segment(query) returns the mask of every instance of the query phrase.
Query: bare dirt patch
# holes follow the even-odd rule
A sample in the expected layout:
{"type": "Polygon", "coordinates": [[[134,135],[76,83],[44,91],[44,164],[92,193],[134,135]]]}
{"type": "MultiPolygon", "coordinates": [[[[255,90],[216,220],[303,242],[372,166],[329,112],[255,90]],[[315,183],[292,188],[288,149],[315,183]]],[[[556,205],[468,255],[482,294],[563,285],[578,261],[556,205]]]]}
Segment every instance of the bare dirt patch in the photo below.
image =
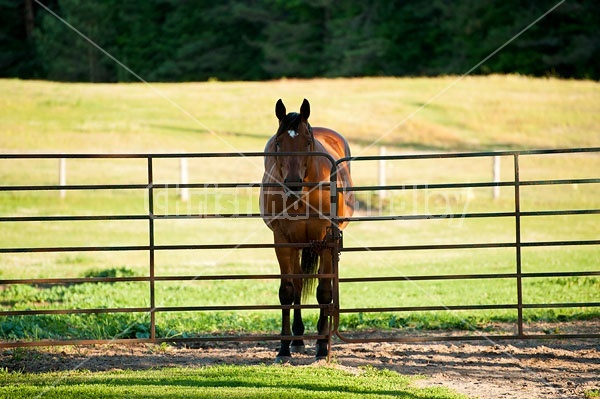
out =
{"type": "MultiPolygon", "coordinates": [[[[589,340],[574,340],[513,341],[509,343],[476,342],[400,344],[382,343],[354,344],[334,343],[332,354],[332,364],[352,370],[365,366],[390,369],[406,375],[420,375],[426,377],[416,383],[422,386],[446,386],[475,398],[513,398],[517,399],[554,398],[585,398],[585,392],[600,389],[600,341],[589,340]]],[[[34,349],[9,349],[0,353],[0,363],[5,369],[35,372],[82,369],[94,371],[125,369],[135,370],[176,366],[193,367],[221,364],[269,364],[273,362],[278,344],[274,342],[244,343],[212,343],[202,344],[193,349],[181,346],[137,345],[103,345],[87,347],[70,347],[34,349]]],[[[292,365],[308,365],[314,362],[314,348],[308,348],[307,353],[294,356],[292,365]]]]}

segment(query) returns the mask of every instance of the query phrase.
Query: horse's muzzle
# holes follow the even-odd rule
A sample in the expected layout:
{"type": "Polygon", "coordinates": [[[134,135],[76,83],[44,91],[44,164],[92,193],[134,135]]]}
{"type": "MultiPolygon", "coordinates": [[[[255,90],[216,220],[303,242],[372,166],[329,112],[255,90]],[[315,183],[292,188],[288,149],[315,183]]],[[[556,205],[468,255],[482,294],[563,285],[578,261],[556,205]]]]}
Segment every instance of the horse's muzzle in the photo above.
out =
{"type": "Polygon", "coordinates": [[[284,180],[284,185],[288,196],[292,196],[298,198],[301,196],[303,188],[302,183],[302,179],[298,178],[287,178],[285,179],[284,180]]]}

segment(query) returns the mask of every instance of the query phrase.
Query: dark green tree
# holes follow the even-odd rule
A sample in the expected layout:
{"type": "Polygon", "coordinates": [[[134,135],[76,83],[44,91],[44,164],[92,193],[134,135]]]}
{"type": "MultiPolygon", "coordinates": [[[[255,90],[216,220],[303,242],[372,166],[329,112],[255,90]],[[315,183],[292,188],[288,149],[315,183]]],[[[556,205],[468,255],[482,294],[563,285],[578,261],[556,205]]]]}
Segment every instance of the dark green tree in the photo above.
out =
{"type": "Polygon", "coordinates": [[[35,26],[35,16],[32,0],[26,0],[22,2],[13,0],[0,0],[0,76],[34,78],[43,78],[44,76],[40,69],[36,55],[33,37],[35,26]]]}
{"type": "MultiPolygon", "coordinates": [[[[205,80],[212,78],[227,80],[253,80],[291,77],[392,75],[397,76],[428,76],[465,73],[498,49],[556,4],[556,0],[415,0],[410,2],[345,0],[226,0],[219,2],[204,0],[149,0],[141,2],[133,0],[44,0],[44,4],[146,80],[171,81],[205,80]]],[[[32,0],[0,0],[0,76],[95,82],[131,81],[138,79],[90,44],[32,0]]],[[[471,73],[518,73],[538,76],[553,75],[563,77],[600,79],[600,3],[596,0],[570,0],[563,3],[471,73]]]]}
{"type": "MultiPolygon", "coordinates": [[[[125,65],[145,80],[157,80],[156,70],[159,65],[172,56],[173,37],[164,32],[165,23],[168,17],[176,7],[174,2],[167,0],[157,0],[133,1],[129,0],[115,3],[113,10],[114,15],[115,39],[114,45],[115,57],[125,65]]],[[[137,81],[138,79],[123,67],[117,67],[117,81],[137,81]]]]}
{"type": "Polygon", "coordinates": [[[327,23],[331,1],[325,0],[299,1],[272,0],[264,2],[266,12],[252,14],[253,22],[262,27],[260,36],[250,42],[259,50],[261,57],[260,64],[262,69],[271,77],[299,77],[304,78],[320,76],[326,72],[326,61],[323,57],[324,50],[328,36],[327,23]]]}
{"type": "MultiPolygon", "coordinates": [[[[82,37],[52,15],[46,12],[42,14],[40,29],[36,33],[36,48],[46,75],[47,79],[58,80],[101,82],[110,82],[117,81],[117,64],[82,37]]],[[[58,14],[70,24],[101,47],[110,53],[115,53],[116,46],[115,11],[115,4],[117,0],[98,2],[92,2],[84,0],[59,0],[58,14]]]]}
{"type": "Polygon", "coordinates": [[[386,14],[389,8],[389,2],[384,1],[364,2],[356,1],[352,2],[338,2],[328,12],[328,17],[326,22],[328,34],[323,56],[327,64],[326,76],[348,76],[381,75],[385,74],[384,54],[389,45],[389,41],[381,27],[388,16],[386,14]]]}
{"type": "Polygon", "coordinates": [[[166,18],[163,27],[163,34],[167,39],[160,44],[169,50],[162,53],[166,56],[157,64],[156,72],[149,74],[153,79],[170,81],[187,80],[205,80],[211,78],[227,80],[247,80],[264,79],[270,77],[262,71],[260,63],[260,50],[250,43],[255,40],[254,36],[260,29],[256,21],[239,15],[246,7],[239,2],[233,1],[218,2],[197,0],[178,4],[166,18]]]}

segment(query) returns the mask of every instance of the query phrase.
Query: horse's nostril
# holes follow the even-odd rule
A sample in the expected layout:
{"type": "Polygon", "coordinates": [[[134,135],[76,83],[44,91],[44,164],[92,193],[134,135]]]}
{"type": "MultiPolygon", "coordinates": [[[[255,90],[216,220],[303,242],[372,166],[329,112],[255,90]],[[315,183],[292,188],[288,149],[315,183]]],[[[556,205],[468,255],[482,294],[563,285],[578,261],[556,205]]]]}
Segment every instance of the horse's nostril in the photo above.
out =
{"type": "Polygon", "coordinates": [[[291,191],[292,192],[298,193],[302,191],[302,179],[291,177],[293,178],[285,178],[284,180],[284,184],[287,190],[291,191]]]}

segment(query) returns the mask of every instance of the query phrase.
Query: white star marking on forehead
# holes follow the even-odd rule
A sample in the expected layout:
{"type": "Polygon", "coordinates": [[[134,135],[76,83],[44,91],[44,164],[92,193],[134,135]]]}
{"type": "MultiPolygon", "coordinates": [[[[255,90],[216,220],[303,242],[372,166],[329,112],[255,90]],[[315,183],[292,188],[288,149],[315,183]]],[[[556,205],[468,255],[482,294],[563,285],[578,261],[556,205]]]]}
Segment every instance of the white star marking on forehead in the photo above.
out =
{"type": "Polygon", "coordinates": [[[298,134],[295,130],[288,130],[288,133],[291,138],[295,138],[298,134]]]}

